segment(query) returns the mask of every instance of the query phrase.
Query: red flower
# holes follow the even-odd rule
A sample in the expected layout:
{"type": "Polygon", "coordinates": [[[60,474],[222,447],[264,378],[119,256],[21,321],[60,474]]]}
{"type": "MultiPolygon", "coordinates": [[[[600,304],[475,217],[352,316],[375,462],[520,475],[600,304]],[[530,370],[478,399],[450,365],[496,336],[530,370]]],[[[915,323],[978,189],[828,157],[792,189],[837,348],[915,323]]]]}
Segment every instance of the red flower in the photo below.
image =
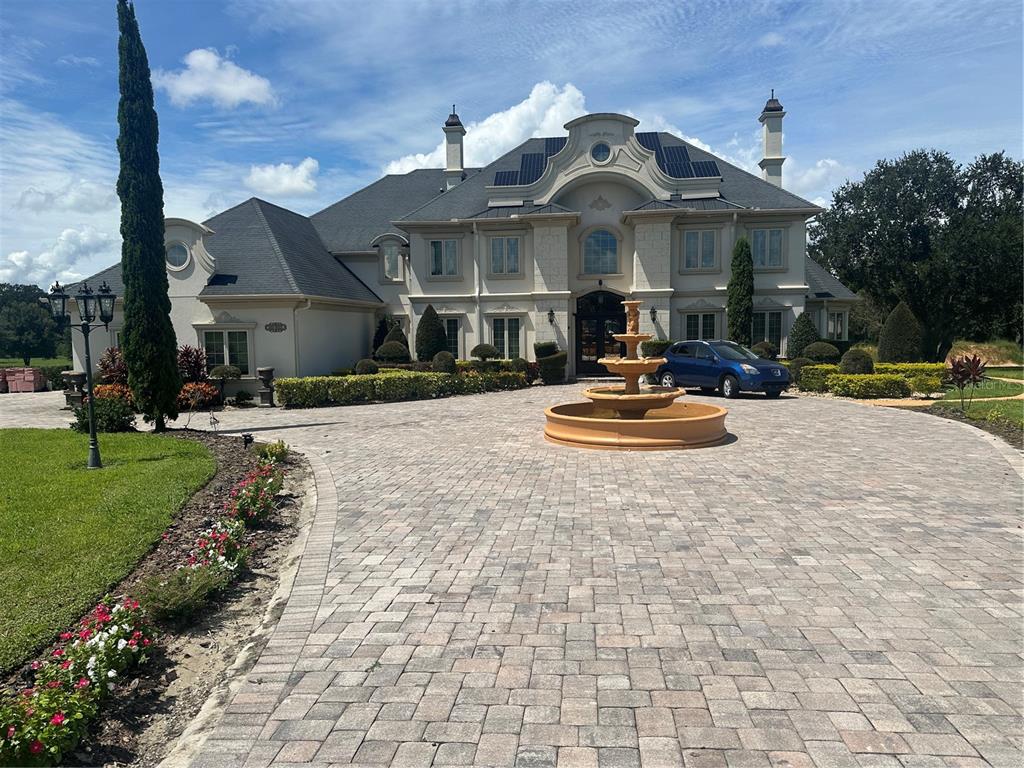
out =
{"type": "Polygon", "coordinates": [[[144,647],[150,645],[150,641],[149,638],[144,638],[143,641],[143,645],[144,647]]]}
{"type": "Polygon", "coordinates": [[[50,719],[50,724],[58,726],[64,723],[65,717],[62,712],[57,711],[50,719]]]}
{"type": "Polygon", "coordinates": [[[47,687],[52,689],[57,688],[61,686],[61,682],[57,680],[54,680],[47,683],[47,687]]]}
{"type": "Polygon", "coordinates": [[[65,633],[61,633],[60,638],[63,642],[64,641],[71,639],[72,635],[72,634],[68,632],[63,632],[65,633]]]}
{"type": "Polygon", "coordinates": [[[59,657],[63,655],[64,654],[64,650],[62,648],[58,648],[53,651],[52,655],[55,657],[59,657]]]}
{"type": "Polygon", "coordinates": [[[32,670],[38,670],[42,666],[41,662],[37,661],[33,661],[30,666],[32,670]]]}
{"type": "Polygon", "coordinates": [[[68,659],[67,659],[60,665],[61,669],[65,669],[65,670],[72,666],[73,662],[72,660],[68,659]]]}
{"type": "Polygon", "coordinates": [[[16,727],[12,725],[8,727],[7,732],[7,738],[12,740],[16,732],[16,727]]]}
{"type": "Polygon", "coordinates": [[[87,687],[90,683],[89,679],[84,677],[79,679],[79,680],[75,685],[75,689],[81,689],[87,687]]]}
{"type": "Polygon", "coordinates": [[[29,748],[30,753],[34,754],[38,754],[42,752],[44,748],[43,743],[37,739],[33,741],[29,748]]]}

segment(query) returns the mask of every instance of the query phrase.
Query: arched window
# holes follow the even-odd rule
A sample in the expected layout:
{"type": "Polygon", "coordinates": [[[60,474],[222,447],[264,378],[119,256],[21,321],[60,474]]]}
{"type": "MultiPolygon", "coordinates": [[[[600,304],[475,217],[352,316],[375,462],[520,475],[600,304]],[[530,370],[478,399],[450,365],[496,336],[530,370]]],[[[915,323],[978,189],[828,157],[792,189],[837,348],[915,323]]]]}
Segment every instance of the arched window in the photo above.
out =
{"type": "Polygon", "coordinates": [[[590,233],[584,241],[583,254],[583,273],[588,274],[614,274],[618,272],[617,239],[613,233],[607,230],[597,229],[590,233]]]}

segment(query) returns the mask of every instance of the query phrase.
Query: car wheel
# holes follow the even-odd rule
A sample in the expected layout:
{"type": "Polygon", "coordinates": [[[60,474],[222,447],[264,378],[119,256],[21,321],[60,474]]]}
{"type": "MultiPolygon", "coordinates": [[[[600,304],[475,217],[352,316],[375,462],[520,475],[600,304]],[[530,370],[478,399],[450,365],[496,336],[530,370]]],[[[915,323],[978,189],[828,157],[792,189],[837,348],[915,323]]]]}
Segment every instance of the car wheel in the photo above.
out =
{"type": "Polygon", "coordinates": [[[733,399],[737,397],[739,393],[739,387],[737,379],[731,375],[727,375],[722,379],[721,388],[722,395],[729,399],[733,399]]]}
{"type": "Polygon", "coordinates": [[[766,395],[768,399],[778,399],[781,394],[781,390],[773,389],[775,390],[767,390],[766,395]]]}
{"type": "Polygon", "coordinates": [[[660,380],[661,386],[666,387],[676,387],[676,380],[674,374],[671,372],[666,371],[662,375],[660,380]]]}

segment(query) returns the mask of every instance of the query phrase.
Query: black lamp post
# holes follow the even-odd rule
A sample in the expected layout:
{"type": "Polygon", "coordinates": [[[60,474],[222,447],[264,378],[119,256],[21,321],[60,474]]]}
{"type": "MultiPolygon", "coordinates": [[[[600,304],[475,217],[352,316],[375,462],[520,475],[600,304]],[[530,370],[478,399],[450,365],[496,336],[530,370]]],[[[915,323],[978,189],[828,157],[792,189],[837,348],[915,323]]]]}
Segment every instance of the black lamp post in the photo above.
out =
{"type": "MultiPolygon", "coordinates": [[[[92,329],[102,327],[107,328],[113,319],[116,296],[105,281],[95,293],[83,282],[74,298],[79,313],[80,323],[71,325],[82,333],[84,338],[87,390],[88,398],[87,403],[89,423],[89,451],[87,467],[93,469],[102,467],[95,426],[93,394],[93,381],[90,342],[89,337],[92,329]],[[99,323],[94,323],[98,315],[99,323]]],[[[70,321],[67,309],[68,295],[60,284],[56,281],[47,298],[52,316],[60,324],[70,321]]]]}

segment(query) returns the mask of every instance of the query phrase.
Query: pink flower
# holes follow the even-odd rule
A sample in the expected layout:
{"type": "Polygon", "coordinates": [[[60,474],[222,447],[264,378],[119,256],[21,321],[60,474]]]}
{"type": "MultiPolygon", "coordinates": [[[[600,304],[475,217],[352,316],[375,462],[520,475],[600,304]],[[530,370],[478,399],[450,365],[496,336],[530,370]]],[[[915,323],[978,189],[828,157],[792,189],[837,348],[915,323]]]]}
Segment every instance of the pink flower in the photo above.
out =
{"type": "Polygon", "coordinates": [[[39,754],[43,751],[44,747],[43,743],[37,739],[33,741],[29,748],[30,754],[39,754]]]}
{"type": "Polygon", "coordinates": [[[79,679],[75,686],[76,689],[81,689],[87,687],[90,683],[89,679],[84,677],[79,679]]]}
{"type": "Polygon", "coordinates": [[[50,720],[50,724],[58,726],[65,722],[65,717],[62,712],[58,712],[53,715],[50,720]]]}
{"type": "Polygon", "coordinates": [[[62,648],[58,648],[53,651],[52,655],[55,657],[59,657],[63,655],[64,654],[64,650],[62,648]]]}
{"type": "Polygon", "coordinates": [[[51,689],[53,689],[57,688],[61,686],[61,682],[57,680],[54,680],[47,683],[47,687],[51,689]]]}
{"type": "Polygon", "coordinates": [[[16,732],[16,727],[12,725],[8,727],[7,732],[7,738],[12,740],[16,732]]]}
{"type": "Polygon", "coordinates": [[[63,632],[65,633],[61,633],[60,638],[63,642],[64,641],[71,639],[72,635],[72,634],[68,632],[63,632]]]}
{"type": "Polygon", "coordinates": [[[72,666],[73,662],[73,661],[69,659],[64,661],[61,665],[61,669],[65,669],[65,670],[72,666]]]}
{"type": "Polygon", "coordinates": [[[38,661],[33,661],[30,666],[32,670],[37,670],[41,668],[42,664],[38,661]]]}

